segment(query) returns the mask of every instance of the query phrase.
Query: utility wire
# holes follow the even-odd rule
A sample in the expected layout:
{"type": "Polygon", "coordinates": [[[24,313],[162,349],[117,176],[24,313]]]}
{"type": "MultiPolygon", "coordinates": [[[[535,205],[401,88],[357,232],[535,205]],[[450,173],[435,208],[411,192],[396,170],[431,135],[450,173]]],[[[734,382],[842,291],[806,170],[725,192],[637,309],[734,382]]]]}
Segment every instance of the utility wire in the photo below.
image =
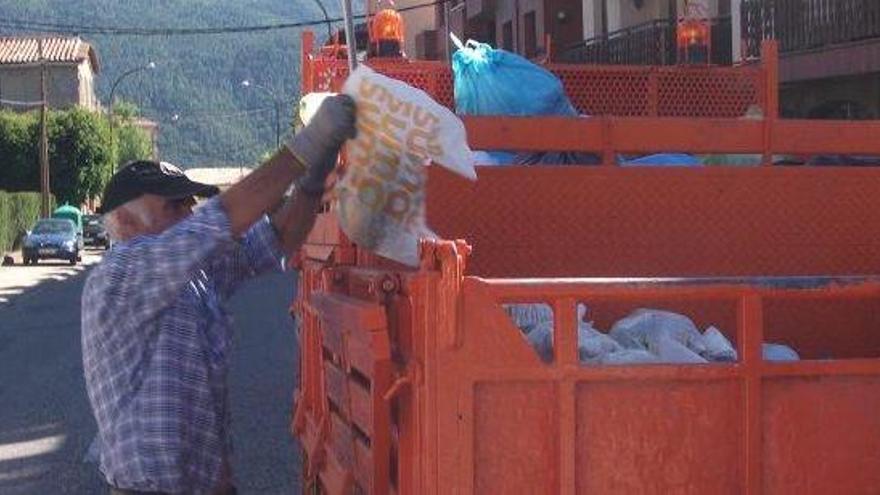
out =
{"type": "MultiPolygon", "coordinates": [[[[254,33],[310,27],[325,24],[343,22],[343,18],[338,17],[290,23],[278,23],[262,25],[191,28],[143,28],[111,26],[83,25],[51,22],[33,21],[22,19],[7,18],[0,20],[0,28],[20,30],[30,29],[40,31],[49,31],[65,34],[90,34],[114,36],[181,36],[214,35],[240,33],[254,33]]],[[[437,0],[397,9],[398,13],[445,4],[453,0],[437,0]]],[[[367,15],[359,14],[354,16],[355,19],[365,19],[367,15]]]]}

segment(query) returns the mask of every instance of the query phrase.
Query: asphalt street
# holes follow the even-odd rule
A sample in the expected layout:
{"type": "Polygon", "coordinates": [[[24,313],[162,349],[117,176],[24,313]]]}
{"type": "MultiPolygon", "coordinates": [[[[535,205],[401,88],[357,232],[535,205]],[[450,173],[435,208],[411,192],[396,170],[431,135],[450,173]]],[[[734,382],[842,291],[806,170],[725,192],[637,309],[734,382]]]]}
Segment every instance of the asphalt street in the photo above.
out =
{"type": "MultiPolygon", "coordinates": [[[[100,251],[86,254],[82,265],[72,268],[63,263],[49,265],[0,267],[0,494],[106,494],[95,463],[88,460],[88,449],[96,430],[85,391],[82,370],[80,338],[80,298],[88,268],[100,259],[100,251]]],[[[294,274],[267,276],[249,283],[230,301],[235,319],[235,340],[230,377],[230,392],[235,471],[240,494],[299,494],[299,449],[288,432],[295,381],[297,348],[293,325],[287,311],[295,286],[294,274]]]]}

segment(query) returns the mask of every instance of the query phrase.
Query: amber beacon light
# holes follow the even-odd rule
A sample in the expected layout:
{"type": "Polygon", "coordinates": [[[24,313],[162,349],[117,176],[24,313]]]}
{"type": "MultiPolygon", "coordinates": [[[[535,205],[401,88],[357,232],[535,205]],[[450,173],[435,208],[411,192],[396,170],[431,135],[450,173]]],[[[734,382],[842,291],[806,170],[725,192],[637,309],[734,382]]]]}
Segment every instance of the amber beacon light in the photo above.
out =
{"type": "Polygon", "coordinates": [[[372,48],[375,56],[384,57],[398,57],[403,56],[403,45],[405,37],[405,24],[401,14],[392,9],[384,9],[376,13],[370,22],[370,36],[372,48]]]}

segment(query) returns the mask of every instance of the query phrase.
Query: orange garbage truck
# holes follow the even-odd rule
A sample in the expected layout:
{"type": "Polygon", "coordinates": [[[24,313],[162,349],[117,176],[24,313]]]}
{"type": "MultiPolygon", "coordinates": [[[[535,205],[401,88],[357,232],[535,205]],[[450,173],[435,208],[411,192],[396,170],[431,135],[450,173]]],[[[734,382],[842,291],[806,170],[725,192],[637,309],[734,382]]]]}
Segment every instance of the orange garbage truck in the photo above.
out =
{"type": "MultiPolygon", "coordinates": [[[[431,166],[427,188],[427,221],[440,238],[422,242],[419,268],[404,267],[360,249],[341,233],[331,204],[322,214],[296,262],[301,271],[293,312],[299,323],[300,377],[291,429],[303,444],[303,483],[316,493],[421,494],[876,494],[880,481],[880,167],[773,166],[773,156],[831,154],[880,155],[880,122],[803,121],[778,119],[776,46],[768,41],[761,62],[727,68],[547,66],[561,78],[573,104],[592,118],[464,117],[472,150],[575,151],[601,156],[601,165],[479,167],[476,183],[431,166]],[[725,363],[616,365],[585,364],[578,358],[578,306],[586,305],[596,328],[606,329],[637,308],[656,308],[687,316],[700,328],[716,326],[737,350],[736,359],[725,363]],[[619,166],[619,154],[665,151],[761,156],[761,165],[657,168],[619,166]],[[542,304],[552,312],[552,356],[541,360],[505,308],[515,304],[542,304]],[[765,359],[762,345],[781,342],[798,351],[800,361],[779,362],[765,359]],[[757,105],[762,118],[740,118],[757,105]]],[[[447,63],[376,59],[366,62],[376,70],[423,89],[440,102],[452,107],[452,76],[447,63]]],[[[303,92],[338,90],[347,70],[344,62],[314,54],[310,34],[303,42],[303,92]]]]}

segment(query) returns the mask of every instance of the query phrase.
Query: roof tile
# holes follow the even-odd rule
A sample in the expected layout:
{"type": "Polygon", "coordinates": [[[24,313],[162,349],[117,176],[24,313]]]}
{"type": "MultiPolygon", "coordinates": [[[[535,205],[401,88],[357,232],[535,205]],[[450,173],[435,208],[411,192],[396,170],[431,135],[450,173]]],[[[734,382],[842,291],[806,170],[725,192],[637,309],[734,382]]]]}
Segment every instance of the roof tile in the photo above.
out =
{"type": "MultiPolygon", "coordinates": [[[[96,62],[90,44],[77,37],[56,37],[43,37],[43,52],[45,59],[50,62],[80,62],[92,57],[92,64],[96,62]]],[[[35,63],[40,61],[39,44],[39,37],[0,37],[0,64],[16,64],[35,63]]]]}

